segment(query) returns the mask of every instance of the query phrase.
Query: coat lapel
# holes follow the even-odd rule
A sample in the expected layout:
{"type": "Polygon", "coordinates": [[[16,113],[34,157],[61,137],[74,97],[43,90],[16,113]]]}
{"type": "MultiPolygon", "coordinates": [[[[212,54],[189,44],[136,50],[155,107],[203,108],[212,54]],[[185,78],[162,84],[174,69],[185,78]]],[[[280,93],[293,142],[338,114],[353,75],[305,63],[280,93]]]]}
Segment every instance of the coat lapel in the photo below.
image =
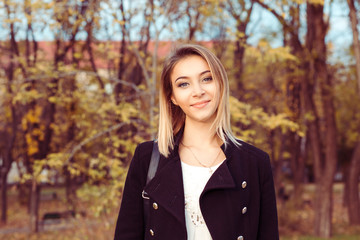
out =
{"type": "Polygon", "coordinates": [[[216,189],[225,189],[236,188],[238,183],[240,185],[243,181],[247,181],[248,177],[246,173],[246,160],[244,156],[240,158],[237,162],[232,156],[233,152],[236,147],[231,143],[225,147],[223,144],[221,147],[226,157],[226,159],[218,168],[213,174],[206,185],[201,195],[201,197],[208,191],[216,189]],[[235,168],[237,176],[236,176],[239,180],[235,179],[231,172],[234,170],[235,168]],[[240,183],[236,182],[240,180],[240,183]]]}
{"type": "MultiPolygon", "coordinates": [[[[179,222],[185,226],[185,206],[182,171],[180,158],[178,154],[178,144],[176,144],[175,148],[168,158],[161,157],[158,171],[153,179],[143,188],[153,201],[156,202],[168,212],[176,218],[179,222]]],[[[223,144],[221,147],[225,154],[226,159],[213,174],[206,185],[201,195],[200,200],[206,192],[215,189],[225,189],[236,188],[236,184],[229,168],[233,164],[231,160],[234,147],[231,143],[226,147],[223,144]]],[[[240,168],[239,175],[244,176],[244,169],[240,168]]]]}
{"type": "Polygon", "coordinates": [[[168,162],[160,169],[158,171],[155,176],[144,189],[149,196],[162,207],[177,219],[180,223],[185,224],[184,194],[183,185],[183,181],[181,165],[180,159],[178,154],[176,154],[171,157],[163,160],[168,162]]]}
{"type": "Polygon", "coordinates": [[[237,187],[227,165],[227,160],[225,160],[218,168],[213,174],[206,185],[203,191],[203,194],[208,191],[210,190],[217,189],[225,189],[237,187]]]}
{"type": "Polygon", "coordinates": [[[226,157],[226,159],[218,168],[213,174],[206,185],[203,191],[202,195],[206,192],[210,190],[217,189],[221,189],[232,188],[236,187],[236,186],[235,182],[230,172],[228,165],[231,160],[232,151],[232,147],[230,146],[225,147],[224,143],[221,147],[226,157]]]}

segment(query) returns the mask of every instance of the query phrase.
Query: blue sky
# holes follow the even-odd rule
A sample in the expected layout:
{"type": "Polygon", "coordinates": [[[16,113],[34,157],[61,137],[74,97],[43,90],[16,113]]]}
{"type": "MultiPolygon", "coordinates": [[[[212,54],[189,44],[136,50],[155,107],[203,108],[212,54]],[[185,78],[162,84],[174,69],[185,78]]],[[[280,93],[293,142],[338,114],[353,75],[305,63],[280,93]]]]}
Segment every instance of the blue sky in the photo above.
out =
{"type": "MultiPolygon", "coordinates": [[[[331,14],[329,32],[325,40],[332,43],[333,59],[344,57],[344,52],[352,43],[352,34],[349,21],[347,3],[343,0],[335,0],[330,10],[329,6],[329,0],[325,0],[325,12],[327,15],[331,14]]],[[[256,5],[253,11],[252,17],[248,28],[250,37],[247,42],[252,45],[256,45],[259,39],[266,38],[271,35],[277,35],[271,39],[271,46],[277,47],[282,45],[281,27],[277,20],[271,13],[256,5]]],[[[121,36],[118,24],[113,24],[112,10],[118,7],[116,2],[112,2],[112,6],[105,4],[101,5],[103,10],[100,12],[101,26],[95,35],[98,40],[119,40],[121,36]]],[[[56,23],[48,17],[53,10],[51,9],[45,10],[36,13],[36,21],[34,25],[35,37],[36,41],[50,41],[54,39],[54,31],[49,27],[56,23]]],[[[172,32],[166,30],[161,32],[159,36],[160,40],[175,40],[183,36],[187,26],[179,21],[174,28],[175,30],[172,32]]],[[[1,2],[0,5],[0,21],[2,25],[0,29],[0,39],[4,40],[9,38],[9,33],[5,21],[5,10],[1,2]]],[[[140,22],[144,21],[143,16],[139,15],[133,19],[131,28],[133,29],[131,36],[131,40],[137,40],[140,22]]],[[[24,29],[26,25],[26,18],[17,13],[19,20],[16,24],[18,32],[17,39],[23,39],[25,35],[24,29]]],[[[214,34],[211,30],[211,26],[206,26],[204,33],[200,33],[196,35],[197,40],[211,40],[214,34]]],[[[136,1],[125,1],[125,9],[134,8],[134,4],[138,4],[145,0],[138,0],[136,1]]],[[[226,23],[229,28],[235,25],[233,21],[229,20],[226,23]]],[[[159,25],[164,24],[164,20],[156,20],[159,25]]],[[[86,34],[80,33],[79,38],[86,38],[86,34]]],[[[18,4],[18,11],[21,12],[21,4],[18,4]]],[[[305,13],[303,10],[302,19],[306,19],[305,13]]],[[[42,2],[52,2],[49,0],[45,0],[42,2]]],[[[305,33],[306,26],[303,26],[305,33]]]]}

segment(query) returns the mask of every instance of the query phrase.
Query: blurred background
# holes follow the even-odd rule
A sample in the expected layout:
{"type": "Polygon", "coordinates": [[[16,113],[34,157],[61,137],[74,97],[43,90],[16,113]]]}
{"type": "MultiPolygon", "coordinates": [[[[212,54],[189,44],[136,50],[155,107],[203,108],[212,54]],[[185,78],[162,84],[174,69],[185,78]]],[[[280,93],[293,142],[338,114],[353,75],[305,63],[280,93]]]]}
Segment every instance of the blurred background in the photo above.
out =
{"type": "Polygon", "coordinates": [[[268,152],[271,157],[276,188],[281,239],[360,239],[360,212],[359,189],[360,163],[360,49],[359,39],[360,1],[354,0],[109,0],[0,0],[0,148],[1,208],[0,239],[112,239],[126,173],[136,144],[156,137],[158,114],[158,83],[164,57],[179,43],[198,43],[211,49],[221,60],[228,72],[231,94],[231,120],[236,136],[268,152]]]}

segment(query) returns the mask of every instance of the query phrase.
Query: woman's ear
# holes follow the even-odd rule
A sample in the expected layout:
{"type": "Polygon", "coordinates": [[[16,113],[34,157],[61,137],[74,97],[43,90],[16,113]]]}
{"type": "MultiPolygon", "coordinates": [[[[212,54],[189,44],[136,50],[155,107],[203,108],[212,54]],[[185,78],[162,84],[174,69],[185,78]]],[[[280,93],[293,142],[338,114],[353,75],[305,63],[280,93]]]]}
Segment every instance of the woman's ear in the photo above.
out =
{"type": "Polygon", "coordinates": [[[171,95],[171,100],[174,105],[178,105],[174,97],[172,96],[171,95]]]}

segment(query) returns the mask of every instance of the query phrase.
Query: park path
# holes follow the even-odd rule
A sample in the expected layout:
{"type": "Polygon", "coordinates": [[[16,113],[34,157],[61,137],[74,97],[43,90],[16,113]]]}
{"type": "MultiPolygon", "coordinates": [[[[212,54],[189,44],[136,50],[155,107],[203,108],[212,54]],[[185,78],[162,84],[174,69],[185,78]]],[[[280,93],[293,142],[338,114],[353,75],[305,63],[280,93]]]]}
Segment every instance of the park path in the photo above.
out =
{"type": "MultiPolygon", "coordinates": [[[[80,222],[76,219],[72,219],[74,220],[47,220],[43,223],[39,223],[39,232],[53,231],[67,229],[78,227],[76,223],[80,222]]],[[[1,229],[0,227],[0,239],[2,239],[2,235],[17,233],[31,233],[30,227],[20,227],[16,228],[9,228],[1,229]]],[[[99,223],[99,219],[95,219],[91,220],[81,220],[81,224],[83,225],[84,224],[88,226],[94,226],[98,224],[99,223]]],[[[112,222],[115,220],[109,220],[112,222]]]]}

